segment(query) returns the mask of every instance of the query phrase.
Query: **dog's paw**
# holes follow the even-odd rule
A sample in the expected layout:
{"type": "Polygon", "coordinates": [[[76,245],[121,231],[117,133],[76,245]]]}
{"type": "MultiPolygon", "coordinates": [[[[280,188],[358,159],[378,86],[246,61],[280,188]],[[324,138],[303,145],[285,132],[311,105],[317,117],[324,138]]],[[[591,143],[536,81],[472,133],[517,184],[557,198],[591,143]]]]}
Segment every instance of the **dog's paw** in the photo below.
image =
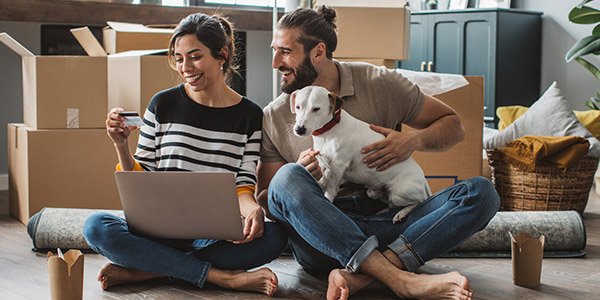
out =
{"type": "Polygon", "coordinates": [[[398,223],[402,221],[414,208],[417,205],[410,205],[412,206],[407,206],[400,210],[393,218],[393,223],[398,223]]]}
{"type": "Polygon", "coordinates": [[[367,196],[372,199],[378,199],[382,198],[385,194],[385,191],[382,189],[368,189],[366,192],[367,196]]]}
{"type": "Polygon", "coordinates": [[[330,201],[333,203],[334,199],[335,199],[336,193],[335,193],[331,191],[326,191],[325,193],[325,197],[330,201]]]}

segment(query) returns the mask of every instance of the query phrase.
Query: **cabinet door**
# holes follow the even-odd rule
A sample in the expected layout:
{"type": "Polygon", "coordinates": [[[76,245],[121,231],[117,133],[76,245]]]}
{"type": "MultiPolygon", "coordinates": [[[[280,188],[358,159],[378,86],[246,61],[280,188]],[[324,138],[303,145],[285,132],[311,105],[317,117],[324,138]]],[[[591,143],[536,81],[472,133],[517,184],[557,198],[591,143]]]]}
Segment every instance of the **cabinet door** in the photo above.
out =
{"type": "Polygon", "coordinates": [[[493,120],[495,112],[494,99],[495,79],[496,42],[495,23],[496,19],[492,13],[458,13],[454,14],[447,14],[431,15],[434,17],[431,41],[433,45],[430,56],[434,58],[434,71],[441,73],[447,73],[474,76],[484,76],[484,115],[486,120],[493,120]]]}
{"type": "Polygon", "coordinates": [[[400,68],[417,71],[422,71],[421,68],[422,62],[428,62],[428,47],[427,43],[428,35],[428,15],[411,15],[410,40],[410,56],[408,61],[401,61],[399,64],[400,68]]]}
{"type": "Polygon", "coordinates": [[[431,17],[431,27],[429,38],[430,46],[429,51],[429,56],[433,63],[431,71],[440,73],[463,74],[463,42],[464,36],[462,32],[464,25],[464,21],[460,18],[462,14],[432,14],[431,17]]]}
{"type": "Polygon", "coordinates": [[[495,113],[494,97],[496,85],[496,40],[496,18],[494,13],[475,13],[470,14],[464,24],[464,51],[463,55],[464,61],[464,75],[477,76],[484,76],[484,120],[489,121],[493,121],[495,113]]]}

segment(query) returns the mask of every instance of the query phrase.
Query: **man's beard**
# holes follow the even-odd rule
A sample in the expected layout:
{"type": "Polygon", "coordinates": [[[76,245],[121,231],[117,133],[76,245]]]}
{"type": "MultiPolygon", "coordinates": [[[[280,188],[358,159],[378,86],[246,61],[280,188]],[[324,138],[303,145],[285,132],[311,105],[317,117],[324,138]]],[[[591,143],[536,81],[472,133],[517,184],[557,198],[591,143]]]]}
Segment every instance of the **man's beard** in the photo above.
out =
{"type": "Polygon", "coordinates": [[[285,83],[283,79],[281,82],[281,89],[285,94],[290,94],[296,90],[298,90],[310,85],[315,81],[318,76],[318,73],[310,61],[309,57],[307,54],[298,68],[294,73],[294,80],[288,84],[285,83]]]}

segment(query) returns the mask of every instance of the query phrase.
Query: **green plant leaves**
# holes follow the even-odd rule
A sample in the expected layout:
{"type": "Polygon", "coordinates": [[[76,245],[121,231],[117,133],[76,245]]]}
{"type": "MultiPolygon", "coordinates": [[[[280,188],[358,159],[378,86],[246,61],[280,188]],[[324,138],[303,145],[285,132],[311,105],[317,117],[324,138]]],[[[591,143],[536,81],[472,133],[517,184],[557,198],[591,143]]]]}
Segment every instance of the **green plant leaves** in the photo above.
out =
{"type": "Polygon", "coordinates": [[[575,7],[581,9],[583,6],[589,2],[593,1],[595,0],[585,0],[583,1],[575,7]]]}
{"type": "Polygon", "coordinates": [[[600,110],[600,99],[599,99],[595,97],[592,97],[586,102],[586,106],[592,109],[596,110],[600,110]]]}
{"type": "Polygon", "coordinates": [[[576,42],[567,53],[565,57],[565,61],[569,62],[574,59],[590,53],[596,54],[600,54],[600,35],[590,35],[592,36],[587,36],[583,38],[576,42]]]}
{"type": "Polygon", "coordinates": [[[576,7],[572,9],[568,16],[570,21],[577,24],[592,24],[600,22],[600,11],[590,7],[584,6],[580,8],[576,7]]]}
{"type": "Polygon", "coordinates": [[[600,70],[592,64],[586,60],[578,57],[579,58],[575,58],[576,61],[589,71],[599,80],[600,80],[600,70]]]}

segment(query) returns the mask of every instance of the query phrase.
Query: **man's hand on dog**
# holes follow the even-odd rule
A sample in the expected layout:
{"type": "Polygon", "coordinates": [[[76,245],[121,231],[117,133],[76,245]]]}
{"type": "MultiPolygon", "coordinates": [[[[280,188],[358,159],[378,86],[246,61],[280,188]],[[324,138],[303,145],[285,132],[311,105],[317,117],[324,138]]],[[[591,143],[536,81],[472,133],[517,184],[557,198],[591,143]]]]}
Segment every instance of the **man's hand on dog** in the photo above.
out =
{"type": "Polygon", "coordinates": [[[414,139],[410,138],[408,134],[399,132],[395,130],[371,124],[370,128],[375,131],[384,135],[386,137],[382,140],[374,143],[363,148],[360,153],[364,154],[371,153],[364,158],[363,161],[369,168],[377,168],[378,171],[382,171],[397,163],[405,160],[409,158],[415,150],[415,146],[413,144],[414,139]]]}
{"type": "Polygon", "coordinates": [[[306,168],[317,181],[321,178],[323,174],[320,166],[316,157],[320,152],[311,148],[309,148],[301,153],[297,162],[299,164],[306,168]]]}

